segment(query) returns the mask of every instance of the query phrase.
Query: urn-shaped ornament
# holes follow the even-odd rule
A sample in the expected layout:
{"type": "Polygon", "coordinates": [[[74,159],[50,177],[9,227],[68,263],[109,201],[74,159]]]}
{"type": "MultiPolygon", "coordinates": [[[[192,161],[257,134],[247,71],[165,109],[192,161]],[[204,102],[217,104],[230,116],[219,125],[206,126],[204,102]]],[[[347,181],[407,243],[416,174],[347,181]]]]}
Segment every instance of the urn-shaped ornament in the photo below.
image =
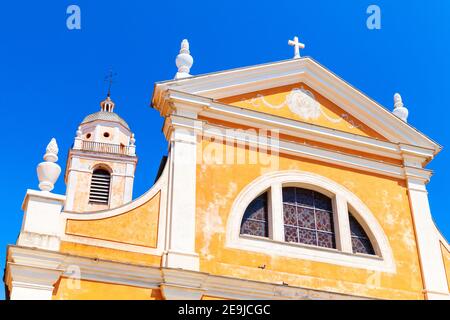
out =
{"type": "Polygon", "coordinates": [[[54,189],[54,185],[58,179],[60,175],[61,171],[61,167],[55,163],[58,159],[57,155],[59,150],[55,139],[53,138],[48,145],[46,149],[46,153],[44,156],[45,161],[40,163],[37,167],[37,173],[39,182],[39,186],[40,190],[45,191],[50,191],[54,189]]]}

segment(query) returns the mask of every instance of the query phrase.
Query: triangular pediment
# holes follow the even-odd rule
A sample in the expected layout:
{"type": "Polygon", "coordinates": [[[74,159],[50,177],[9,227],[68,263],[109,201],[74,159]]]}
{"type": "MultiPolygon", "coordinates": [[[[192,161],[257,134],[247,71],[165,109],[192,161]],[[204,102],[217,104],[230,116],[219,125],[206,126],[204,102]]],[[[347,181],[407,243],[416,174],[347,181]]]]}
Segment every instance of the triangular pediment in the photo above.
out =
{"type": "Polygon", "coordinates": [[[296,84],[267,89],[235,96],[219,99],[219,102],[238,107],[257,111],[268,114],[309,123],[319,126],[350,133],[382,140],[386,140],[386,138],[332,102],[321,95],[310,87],[303,83],[296,84]]]}
{"type": "Polygon", "coordinates": [[[182,92],[222,103],[290,119],[314,124],[332,129],[386,141],[413,145],[434,150],[434,155],[441,149],[439,145],[407,123],[398,118],[385,108],[310,58],[301,58],[207,74],[188,78],[157,83],[152,102],[156,108],[167,89],[182,92]]]}

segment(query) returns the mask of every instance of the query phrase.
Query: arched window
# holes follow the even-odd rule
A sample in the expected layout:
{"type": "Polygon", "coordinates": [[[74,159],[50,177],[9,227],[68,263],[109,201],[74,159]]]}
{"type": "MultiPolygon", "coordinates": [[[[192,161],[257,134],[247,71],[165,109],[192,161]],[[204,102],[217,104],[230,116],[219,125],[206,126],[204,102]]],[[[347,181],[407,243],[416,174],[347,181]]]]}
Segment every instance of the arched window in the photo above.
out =
{"type": "Polygon", "coordinates": [[[332,200],[328,197],[318,192],[302,188],[286,187],[283,190],[283,207],[284,229],[285,241],[312,245],[329,248],[336,248],[333,218],[332,200]]]}
{"type": "Polygon", "coordinates": [[[269,237],[268,220],[268,197],[267,192],[265,192],[259,196],[252,201],[247,208],[244,214],[241,225],[241,234],[263,237],[269,237]]]}
{"type": "Polygon", "coordinates": [[[242,190],[234,201],[227,224],[226,233],[226,247],[241,250],[258,252],[264,254],[300,259],[387,272],[395,272],[396,266],[389,240],[374,214],[370,210],[359,198],[345,187],[325,177],[312,173],[294,170],[267,173],[256,179],[242,190]]]}
{"type": "Polygon", "coordinates": [[[101,169],[95,169],[92,174],[90,190],[89,197],[89,202],[93,203],[104,204],[109,204],[110,182],[110,178],[111,180],[110,174],[107,170],[101,169]]]}
{"type": "Polygon", "coordinates": [[[373,247],[369,238],[363,228],[349,211],[349,219],[351,234],[352,247],[353,253],[359,253],[373,255],[375,254],[373,247]]]}

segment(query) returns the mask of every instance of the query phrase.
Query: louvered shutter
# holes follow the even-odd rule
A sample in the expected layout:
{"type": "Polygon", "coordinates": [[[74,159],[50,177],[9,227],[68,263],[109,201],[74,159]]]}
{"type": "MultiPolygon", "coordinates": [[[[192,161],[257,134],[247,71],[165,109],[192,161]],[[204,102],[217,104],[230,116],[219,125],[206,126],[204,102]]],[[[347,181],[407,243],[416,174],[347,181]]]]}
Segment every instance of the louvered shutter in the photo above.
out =
{"type": "Polygon", "coordinates": [[[95,203],[108,204],[109,200],[110,185],[110,181],[111,177],[108,171],[100,169],[98,169],[93,172],[91,183],[89,198],[89,202],[95,203]]]}

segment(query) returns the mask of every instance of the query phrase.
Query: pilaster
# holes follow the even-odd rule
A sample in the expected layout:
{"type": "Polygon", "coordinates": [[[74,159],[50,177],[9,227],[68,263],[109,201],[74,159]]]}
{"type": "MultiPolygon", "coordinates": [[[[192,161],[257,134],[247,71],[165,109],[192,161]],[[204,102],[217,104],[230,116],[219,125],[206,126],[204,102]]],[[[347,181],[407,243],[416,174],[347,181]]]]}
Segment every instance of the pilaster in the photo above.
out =
{"type": "Polygon", "coordinates": [[[450,299],[450,297],[442,254],[438,235],[433,221],[429,204],[428,195],[426,187],[428,180],[417,175],[417,170],[413,168],[405,168],[407,176],[407,184],[410,204],[416,236],[424,286],[425,297],[430,300],[437,299],[450,299]]]}
{"type": "Polygon", "coordinates": [[[190,118],[173,115],[166,121],[164,130],[167,138],[170,144],[169,159],[168,210],[167,228],[166,237],[166,251],[163,257],[163,266],[173,268],[179,268],[189,270],[199,270],[199,257],[195,250],[196,218],[196,186],[197,142],[197,126],[201,123],[194,118],[190,118]]]}

